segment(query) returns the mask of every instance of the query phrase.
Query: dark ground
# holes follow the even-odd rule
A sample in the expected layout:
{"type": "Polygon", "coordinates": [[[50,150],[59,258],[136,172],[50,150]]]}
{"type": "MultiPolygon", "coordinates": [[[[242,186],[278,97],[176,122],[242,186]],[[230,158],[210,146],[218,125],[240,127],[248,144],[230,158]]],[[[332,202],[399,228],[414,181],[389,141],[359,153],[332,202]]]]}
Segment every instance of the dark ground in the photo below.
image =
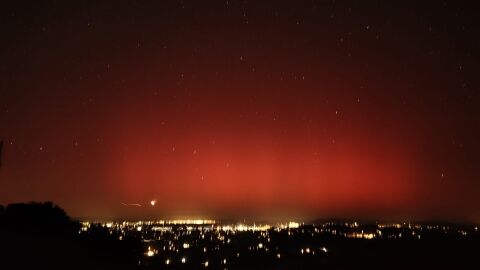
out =
{"type": "MultiPolygon", "coordinates": [[[[480,261],[480,240],[478,236],[460,237],[452,235],[430,234],[419,240],[413,239],[375,239],[371,240],[342,238],[325,235],[313,239],[302,236],[288,237],[285,232],[270,231],[271,245],[280,248],[272,252],[243,252],[239,258],[235,253],[258,241],[256,234],[246,233],[238,233],[232,237],[232,245],[209,255],[209,269],[224,269],[223,258],[228,258],[227,269],[479,269],[480,261]],[[317,251],[316,255],[299,253],[299,248],[306,245],[315,246],[323,245],[329,248],[327,254],[317,251]],[[282,253],[281,259],[276,257],[276,253],[282,253]]],[[[86,233],[79,234],[80,224],[71,220],[62,209],[50,203],[11,204],[0,208],[0,269],[177,269],[194,269],[205,268],[201,263],[205,260],[205,254],[199,249],[191,248],[181,254],[189,256],[186,264],[179,263],[181,255],[169,254],[172,264],[165,266],[165,253],[160,253],[156,256],[148,258],[144,256],[145,248],[140,239],[126,238],[120,241],[117,235],[112,234],[106,229],[100,226],[94,226],[86,233]]]]}

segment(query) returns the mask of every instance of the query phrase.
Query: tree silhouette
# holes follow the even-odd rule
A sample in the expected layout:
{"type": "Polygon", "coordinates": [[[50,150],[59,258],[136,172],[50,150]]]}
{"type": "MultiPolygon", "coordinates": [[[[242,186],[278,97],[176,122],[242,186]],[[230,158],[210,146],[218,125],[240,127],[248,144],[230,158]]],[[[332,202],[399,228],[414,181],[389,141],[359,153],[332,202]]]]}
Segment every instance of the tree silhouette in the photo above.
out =
{"type": "Polygon", "coordinates": [[[51,202],[40,203],[36,202],[11,204],[4,207],[0,205],[0,269],[126,269],[132,269],[136,264],[139,253],[132,250],[140,250],[141,242],[119,241],[118,236],[110,234],[105,228],[92,226],[87,235],[79,234],[80,228],[80,222],[71,220],[64,210],[51,202]]]}
{"type": "Polygon", "coordinates": [[[72,222],[65,212],[64,210],[50,202],[38,203],[32,202],[30,203],[20,203],[8,205],[0,216],[0,222],[2,225],[10,230],[20,230],[25,233],[41,232],[44,233],[74,233],[78,230],[79,224],[72,222]]]}

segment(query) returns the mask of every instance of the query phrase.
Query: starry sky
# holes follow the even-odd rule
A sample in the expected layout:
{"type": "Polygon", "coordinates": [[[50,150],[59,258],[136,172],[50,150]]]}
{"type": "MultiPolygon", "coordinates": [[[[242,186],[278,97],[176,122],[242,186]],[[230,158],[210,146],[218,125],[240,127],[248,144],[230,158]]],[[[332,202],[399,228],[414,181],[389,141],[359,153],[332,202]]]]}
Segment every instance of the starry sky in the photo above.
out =
{"type": "Polygon", "coordinates": [[[0,183],[0,203],[53,200],[74,217],[102,218],[190,216],[203,217],[344,217],[351,218],[480,220],[480,160],[479,31],[476,11],[472,3],[459,1],[227,1],[167,1],[10,1],[0,3],[0,136],[4,141],[0,183]]]}

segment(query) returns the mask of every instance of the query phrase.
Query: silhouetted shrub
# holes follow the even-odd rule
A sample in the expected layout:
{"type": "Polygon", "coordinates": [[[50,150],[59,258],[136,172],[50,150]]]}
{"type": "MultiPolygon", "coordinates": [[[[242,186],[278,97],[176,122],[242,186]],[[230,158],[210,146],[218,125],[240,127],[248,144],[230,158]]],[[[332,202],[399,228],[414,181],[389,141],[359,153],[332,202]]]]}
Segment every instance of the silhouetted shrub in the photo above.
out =
{"type": "Polygon", "coordinates": [[[9,205],[1,211],[0,224],[10,230],[17,231],[21,231],[24,233],[33,233],[37,232],[48,233],[74,233],[79,229],[79,224],[70,220],[70,219],[64,210],[50,202],[38,203],[33,202],[29,203],[18,203],[9,205]]]}

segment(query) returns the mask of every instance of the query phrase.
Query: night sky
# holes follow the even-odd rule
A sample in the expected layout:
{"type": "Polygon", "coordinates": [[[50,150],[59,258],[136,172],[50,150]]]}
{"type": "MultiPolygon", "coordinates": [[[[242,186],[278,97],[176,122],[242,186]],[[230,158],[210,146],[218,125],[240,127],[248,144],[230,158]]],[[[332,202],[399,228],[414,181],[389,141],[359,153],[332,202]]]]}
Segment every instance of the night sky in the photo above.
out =
{"type": "Polygon", "coordinates": [[[0,136],[4,141],[0,183],[0,204],[27,201],[54,201],[75,217],[95,218],[192,216],[199,217],[345,217],[350,218],[480,220],[480,130],[479,61],[480,35],[477,10],[472,3],[458,1],[354,1],[115,1],[111,3],[95,1],[5,1],[0,4],[0,136]]]}

